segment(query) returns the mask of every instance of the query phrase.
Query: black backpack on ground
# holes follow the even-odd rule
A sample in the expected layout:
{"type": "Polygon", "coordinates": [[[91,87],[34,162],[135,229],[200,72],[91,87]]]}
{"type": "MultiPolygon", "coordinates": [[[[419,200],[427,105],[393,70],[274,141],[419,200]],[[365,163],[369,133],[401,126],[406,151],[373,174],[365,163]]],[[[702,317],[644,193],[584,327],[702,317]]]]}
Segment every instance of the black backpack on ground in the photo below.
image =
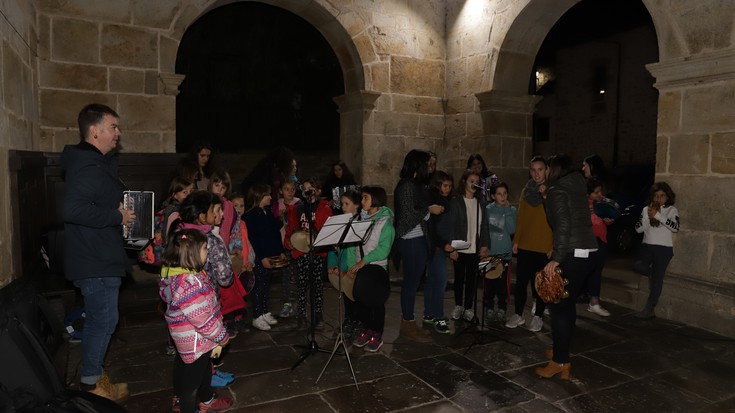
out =
{"type": "Polygon", "coordinates": [[[61,321],[54,315],[45,299],[34,291],[31,286],[18,280],[0,290],[0,367],[0,413],[10,412],[17,413],[24,412],[43,413],[47,412],[90,413],[118,413],[126,411],[110,400],[89,393],[66,390],[63,378],[66,368],[66,344],[63,339],[61,321]]]}

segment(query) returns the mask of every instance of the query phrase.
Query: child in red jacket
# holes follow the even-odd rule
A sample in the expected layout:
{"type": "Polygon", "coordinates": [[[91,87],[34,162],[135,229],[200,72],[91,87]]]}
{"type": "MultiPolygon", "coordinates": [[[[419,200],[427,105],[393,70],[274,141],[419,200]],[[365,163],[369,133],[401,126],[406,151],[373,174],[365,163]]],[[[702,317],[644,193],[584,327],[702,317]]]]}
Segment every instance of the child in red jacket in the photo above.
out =
{"type": "Polygon", "coordinates": [[[304,231],[308,234],[312,242],[308,242],[308,246],[312,243],[328,218],[332,215],[332,211],[327,201],[321,198],[321,182],[315,178],[311,178],[302,182],[304,203],[289,209],[288,225],[285,239],[286,247],[291,251],[293,259],[297,261],[298,273],[297,293],[298,297],[298,321],[299,327],[306,328],[306,315],[307,285],[314,289],[314,299],[313,304],[316,316],[316,328],[321,330],[325,327],[322,314],[323,294],[322,274],[324,271],[327,251],[323,249],[316,249],[313,254],[313,260],[310,267],[308,250],[302,245],[294,245],[293,242],[298,236],[292,239],[295,232],[304,231]]]}

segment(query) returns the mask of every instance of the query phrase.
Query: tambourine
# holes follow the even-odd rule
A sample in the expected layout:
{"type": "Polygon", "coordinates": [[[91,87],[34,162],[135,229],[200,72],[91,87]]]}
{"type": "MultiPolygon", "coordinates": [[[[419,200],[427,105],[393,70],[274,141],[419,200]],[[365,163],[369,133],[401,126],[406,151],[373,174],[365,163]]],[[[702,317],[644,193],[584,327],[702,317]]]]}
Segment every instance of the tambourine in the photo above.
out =
{"type": "Polygon", "coordinates": [[[275,269],[281,268],[285,267],[289,265],[289,259],[287,258],[283,258],[280,256],[275,256],[271,257],[268,257],[268,259],[272,268],[275,269]]]}
{"type": "Polygon", "coordinates": [[[608,218],[613,220],[617,220],[620,215],[620,208],[618,204],[613,200],[609,198],[603,198],[594,202],[593,209],[595,214],[602,219],[608,218]]]}
{"type": "Polygon", "coordinates": [[[294,231],[290,238],[290,242],[293,248],[303,253],[308,253],[310,250],[310,231],[301,229],[303,230],[294,231]]]}
{"type": "Polygon", "coordinates": [[[566,299],[570,295],[566,288],[569,283],[569,280],[563,277],[563,272],[561,267],[556,267],[555,271],[550,276],[542,269],[536,273],[534,283],[538,295],[545,303],[559,303],[561,299],[566,299]]]}
{"type": "Polygon", "coordinates": [[[497,257],[489,257],[480,261],[479,266],[480,270],[484,271],[484,277],[487,279],[497,279],[501,277],[504,271],[504,266],[501,259],[497,257]]]}

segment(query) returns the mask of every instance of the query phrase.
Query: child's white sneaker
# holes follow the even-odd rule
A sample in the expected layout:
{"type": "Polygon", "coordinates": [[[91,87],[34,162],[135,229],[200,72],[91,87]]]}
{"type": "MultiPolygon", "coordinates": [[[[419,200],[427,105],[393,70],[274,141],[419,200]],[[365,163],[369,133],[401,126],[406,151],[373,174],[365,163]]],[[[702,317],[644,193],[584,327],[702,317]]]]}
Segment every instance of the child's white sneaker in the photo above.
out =
{"type": "Polygon", "coordinates": [[[253,320],[252,325],[256,328],[260,330],[265,331],[271,330],[271,327],[265,318],[265,315],[261,315],[261,316],[253,320]]]}
{"type": "Polygon", "coordinates": [[[462,306],[457,305],[454,309],[451,314],[452,319],[455,320],[459,320],[462,315],[464,312],[464,307],[462,306]]]}
{"type": "Polygon", "coordinates": [[[278,324],[278,321],[274,318],[270,312],[266,312],[268,313],[263,314],[263,316],[266,322],[271,326],[278,324]]]}

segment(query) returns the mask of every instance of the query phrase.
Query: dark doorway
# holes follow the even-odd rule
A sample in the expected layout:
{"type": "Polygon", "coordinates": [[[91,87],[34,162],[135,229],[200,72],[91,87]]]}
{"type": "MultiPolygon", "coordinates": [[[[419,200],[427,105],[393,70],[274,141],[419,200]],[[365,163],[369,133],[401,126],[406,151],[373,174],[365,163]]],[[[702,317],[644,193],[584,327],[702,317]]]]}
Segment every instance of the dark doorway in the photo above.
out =
{"type": "Polygon", "coordinates": [[[587,154],[596,153],[610,166],[655,163],[656,128],[658,92],[653,86],[654,80],[645,68],[645,64],[658,62],[658,48],[655,30],[650,16],[641,0],[583,0],[561,17],[546,37],[537,55],[528,92],[545,97],[536,107],[536,117],[549,120],[545,128],[539,128],[534,135],[534,151],[540,153],[565,152],[580,162],[587,154]]]}
{"type": "Polygon", "coordinates": [[[339,114],[332,98],[344,94],[344,83],[340,65],[331,47],[320,33],[302,18],[286,10],[256,2],[241,2],[217,8],[203,16],[186,31],[180,45],[176,63],[176,73],[186,75],[177,98],[177,152],[187,152],[196,141],[209,141],[222,153],[242,153],[263,152],[278,146],[286,146],[297,152],[339,151],[339,114]]]}
{"type": "Polygon", "coordinates": [[[556,153],[568,153],[580,167],[585,156],[596,154],[601,157],[608,172],[603,180],[605,194],[617,201],[624,210],[624,214],[608,230],[608,241],[613,248],[622,252],[632,251],[636,242],[633,228],[655,175],[658,91],[653,87],[654,79],[644,66],[658,61],[658,43],[652,19],[641,0],[583,0],[573,7],[559,19],[545,39],[537,55],[529,87],[529,93],[544,96],[535,109],[533,139],[534,153],[549,155],[556,153]]]}

